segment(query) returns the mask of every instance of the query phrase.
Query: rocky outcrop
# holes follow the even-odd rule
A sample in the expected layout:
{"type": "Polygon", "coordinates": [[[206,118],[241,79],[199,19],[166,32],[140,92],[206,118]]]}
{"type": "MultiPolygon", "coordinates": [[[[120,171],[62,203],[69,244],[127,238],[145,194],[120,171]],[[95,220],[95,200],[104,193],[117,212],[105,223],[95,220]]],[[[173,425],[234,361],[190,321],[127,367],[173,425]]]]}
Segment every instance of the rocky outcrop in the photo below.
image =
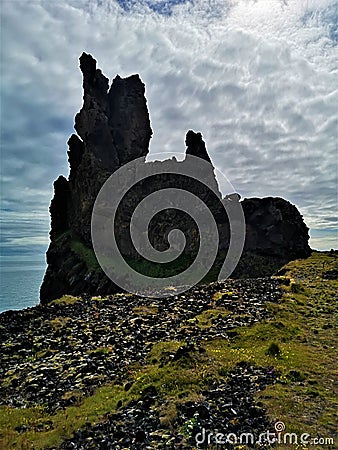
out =
{"type": "Polygon", "coordinates": [[[246,236],[245,245],[242,257],[233,275],[241,277],[245,276],[249,276],[253,277],[271,275],[275,273],[281,266],[292,260],[300,258],[307,258],[312,253],[308,243],[309,237],[308,229],[300,213],[296,207],[285,199],[276,197],[267,197],[265,198],[250,198],[244,199],[241,203],[244,213],[246,224],[246,236]]]}
{"type": "MultiPolygon", "coordinates": [[[[75,120],[75,129],[77,133],[72,135],[68,141],[68,156],[70,171],[68,180],[61,175],[54,183],[54,196],[50,207],[51,221],[50,244],[47,254],[47,269],[40,293],[41,302],[46,303],[65,294],[106,294],[115,292],[117,288],[105,275],[98,264],[92,248],[91,233],[91,219],[94,202],[101,188],[110,175],[125,164],[139,157],[146,157],[152,133],[145,95],[145,87],[137,74],[124,79],[116,75],[109,89],[109,81],[96,66],[96,60],[84,52],[80,58],[80,66],[83,76],[83,105],[75,120]]],[[[294,258],[307,257],[311,251],[308,245],[308,230],[295,206],[283,199],[270,197],[263,199],[246,199],[241,201],[247,224],[247,232],[244,255],[236,271],[236,276],[269,275],[281,265],[294,258]]],[[[145,181],[140,184],[138,192],[132,192],[125,203],[124,216],[118,217],[118,235],[121,239],[121,252],[129,259],[138,260],[138,256],[126,231],[129,218],[140,196],[153,191],[155,187],[174,187],[190,190],[205,202],[217,218],[221,239],[219,254],[226,252],[229,242],[229,226],[226,216],[218,204],[221,198],[212,166],[201,178],[209,180],[215,191],[213,195],[199,182],[189,183],[181,177],[153,179],[151,183],[145,181]]],[[[183,258],[189,259],[198,247],[197,229],[193,221],[179,211],[170,209],[163,212],[158,221],[150,227],[150,240],[159,251],[166,248],[167,243],[164,239],[170,229],[179,227],[186,234],[187,242],[183,258]]],[[[202,134],[189,130],[186,136],[186,154],[199,157],[211,163],[202,134]]],[[[157,164],[177,166],[182,163],[173,159],[168,161],[147,163],[155,168],[157,164]]],[[[240,201],[240,195],[233,193],[222,199],[223,203],[240,201]]],[[[214,278],[217,271],[216,266],[209,277],[214,278]]]]}
{"type": "Polygon", "coordinates": [[[137,74],[122,80],[117,75],[109,90],[109,81],[96,66],[96,60],[84,52],[80,58],[80,68],[83,74],[83,105],[75,120],[75,129],[78,135],[73,134],[68,141],[68,158],[70,166],[69,181],[60,176],[54,184],[54,196],[50,207],[51,221],[50,244],[47,254],[47,270],[40,292],[41,301],[46,302],[65,293],[93,292],[113,289],[112,283],[101,274],[91,249],[90,223],[93,205],[98,192],[108,177],[117,169],[133,159],[147,154],[152,132],[144,94],[145,87],[137,74]]]}
{"type": "Polygon", "coordinates": [[[296,207],[289,202],[281,198],[267,197],[265,198],[253,198],[245,199],[242,204],[246,221],[246,249],[264,255],[281,257],[289,260],[309,256],[309,249],[307,244],[308,234],[308,229],[296,207]]]}
{"type": "Polygon", "coordinates": [[[186,139],[185,142],[187,147],[186,152],[187,155],[190,155],[198,157],[203,159],[211,163],[211,161],[206,149],[205,142],[203,141],[201,133],[195,133],[191,130],[189,130],[186,135],[186,139]]]}
{"type": "Polygon", "coordinates": [[[136,158],[147,155],[150,139],[152,134],[145,96],[145,87],[137,74],[125,79],[118,77],[114,79],[110,88],[108,80],[96,66],[96,61],[89,55],[83,53],[80,59],[80,65],[83,75],[83,105],[81,111],[76,115],[75,126],[78,136],[74,135],[68,141],[69,149],[68,153],[70,166],[69,186],[70,196],[68,207],[69,219],[69,228],[75,232],[84,242],[87,246],[91,246],[90,225],[93,204],[98,193],[104,182],[113,172],[126,163],[136,158]]]}

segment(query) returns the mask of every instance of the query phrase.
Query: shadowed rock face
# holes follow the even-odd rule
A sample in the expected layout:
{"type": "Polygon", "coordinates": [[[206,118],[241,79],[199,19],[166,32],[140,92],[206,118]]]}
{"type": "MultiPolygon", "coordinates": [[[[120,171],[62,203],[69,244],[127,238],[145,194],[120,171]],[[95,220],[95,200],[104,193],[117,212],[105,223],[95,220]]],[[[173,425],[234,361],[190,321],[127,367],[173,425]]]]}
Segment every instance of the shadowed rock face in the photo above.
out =
{"type": "Polygon", "coordinates": [[[147,155],[152,132],[146,103],[144,85],[137,74],[122,80],[119,76],[114,79],[110,89],[108,80],[96,66],[96,62],[91,55],[83,53],[80,59],[80,68],[83,74],[83,105],[81,111],[76,115],[75,126],[78,136],[72,135],[68,142],[69,148],[68,152],[70,167],[69,185],[70,197],[68,206],[69,216],[69,228],[76,232],[86,245],[91,246],[90,223],[93,204],[98,193],[104,182],[113,172],[126,163],[136,158],[147,155]]]}
{"type": "Polygon", "coordinates": [[[48,268],[41,289],[41,301],[46,302],[65,293],[94,292],[95,289],[113,289],[112,283],[100,273],[90,270],[95,268],[95,262],[86,260],[86,248],[91,248],[90,224],[93,205],[99,191],[106,180],[112,173],[124,164],[136,158],[146,156],[152,132],[145,97],[145,87],[137,74],[125,79],[116,76],[109,90],[109,81],[96,66],[96,60],[84,52],[80,58],[80,66],[83,76],[83,105],[75,120],[75,129],[78,134],[73,134],[68,141],[68,158],[70,166],[69,181],[60,176],[54,185],[54,197],[50,205],[51,221],[51,243],[47,253],[48,268]]]}
{"type": "MultiPolygon", "coordinates": [[[[69,180],[61,176],[54,182],[54,195],[50,207],[51,220],[50,245],[46,255],[48,265],[40,293],[41,302],[46,303],[65,294],[78,295],[85,292],[91,294],[104,294],[116,292],[117,288],[100,269],[92,249],[90,224],[93,205],[100,189],[110,175],[125,164],[139,157],[146,157],[152,133],[145,95],[145,87],[137,74],[124,79],[116,75],[109,89],[109,81],[96,66],[96,60],[84,52],[80,58],[80,66],[83,76],[83,106],[75,118],[75,133],[68,139],[70,172],[69,180]]],[[[272,274],[278,267],[291,259],[305,257],[310,254],[308,230],[295,206],[280,198],[244,199],[242,203],[247,225],[247,233],[244,254],[236,271],[235,276],[259,276],[272,274]]],[[[150,241],[159,249],[163,249],[163,235],[178,224],[188,237],[187,252],[195,253],[197,243],[194,239],[193,224],[178,212],[169,211],[151,231],[150,241]]],[[[202,135],[189,129],[186,136],[186,154],[196,156],[211,163],[202,135]]],[[[227,218],[219,215],[221,241],[220,252],[228,248],[229,230],[227,218]]],[[[135,258],[135,252],[129,240],[124,237],[123,254],[135,258]]],[[[209,193],[196,184],[195,191],[203,201],[209,200],[209,193]]],[[[226,197],[222,202],[239,201],[240,195],[234,194],[226,197]]],[[[181,163],[174,160],[144,164],[176,165],[181,163]]],[[[170,187],[187,188],[178,177],[170,187]]],[[[207,176],[217,188],[217,183],[212,168],[207,176]]],[[[149,185],[145,182],[140,186],[144,193],[148,192],[149,185]]],[[[119,229],[125,229],[122,216],[119,229]]],[[[132,205],[127,204],[126,209],[132,210],[132,205]]],[[[157,188],[164,187],[162,180],[157,188]]]]}

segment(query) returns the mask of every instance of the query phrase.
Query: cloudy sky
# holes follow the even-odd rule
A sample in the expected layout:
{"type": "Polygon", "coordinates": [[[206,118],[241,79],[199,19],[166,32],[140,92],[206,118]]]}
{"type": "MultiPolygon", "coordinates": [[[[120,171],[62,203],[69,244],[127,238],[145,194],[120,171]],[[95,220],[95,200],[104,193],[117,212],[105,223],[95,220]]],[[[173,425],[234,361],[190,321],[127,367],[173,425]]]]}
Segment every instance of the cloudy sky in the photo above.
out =
{"type": "Polygon", "coordinates": [[[311,230],[311,246],[318,249],[337,247],[337,63],[338,57],[337,2],[332,0],[51,0],[1,0],[1,195],[2,255],[43,255],[48,244],[49,220],[48,208],[52,194],[52,182],[61,174],[68,175],[67,140],[73,131],[74,117],[82,103],[82,79],[77,60],[83,51],[91,53],[98,61],[98,65],[109,78],[139,73],[146,86],[153,135],[150,152],[184,152],[184,137],[188,128],[202,133],[215,166],[228,177],[237,192],[244,196],[281,196],[296,204],[311,230]]]}

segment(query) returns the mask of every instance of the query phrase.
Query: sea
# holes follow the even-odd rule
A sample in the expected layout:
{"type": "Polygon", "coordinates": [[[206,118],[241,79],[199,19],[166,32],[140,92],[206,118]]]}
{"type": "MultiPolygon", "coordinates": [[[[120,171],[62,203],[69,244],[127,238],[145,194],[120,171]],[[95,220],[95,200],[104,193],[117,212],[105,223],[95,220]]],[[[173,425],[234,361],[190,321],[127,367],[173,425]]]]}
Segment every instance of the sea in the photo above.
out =
{"type": "Polygon", "coordinates": [[[39,304],[39,291],[46,269],[45,254],[40,257],[33,258],[19,258],[17,259],[9,257],[4,258],[0,257],[0,313],[9,310],[19,310],[39,304]]]}

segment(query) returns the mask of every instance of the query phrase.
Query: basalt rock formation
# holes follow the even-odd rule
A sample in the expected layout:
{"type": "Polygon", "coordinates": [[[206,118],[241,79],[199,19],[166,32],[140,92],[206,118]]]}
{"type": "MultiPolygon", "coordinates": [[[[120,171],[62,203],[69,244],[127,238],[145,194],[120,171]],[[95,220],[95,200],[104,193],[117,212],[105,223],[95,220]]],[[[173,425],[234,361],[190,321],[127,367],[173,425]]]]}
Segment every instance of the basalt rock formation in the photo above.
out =
{"type": "Polygon", "coordinates": [[[75,129],[79,135],[72,134],[68,142],[68,156],[70,167],[70,174],[68,180],[61,176],[54,182],[54,196],[50,207],[51,221],[50,244],[47,254],[48,266],[40,292],[41,302],[47,302],[66,293],[72,294],[82,292],[109,291],[115,288],[99,269],[91,248],[91,239],[90,226],[93,204],[100,189],[108,177],[121,166],[135,158],[145,156],[148,152],[149,143],[152,133],[144,92],[145,87],[137,74],[124,79],[116,76],[109,90],[109,81],[96,66],[96,60],[84,52],[80,58],[80,68],[83,74],[83,106],[75,119],[75,129]]]}
{"type": "MultiPolygon", "coordinates": [[[[137,74],[124,79],[116,75],[109,89],[109,81],[96,66],[96,60],[84,52],[80,58],[80,66],[83,76],[83,107],[74,120],[76,133],[68,139],[70,172],[68,180],[61,175],[54,183],[54,195],[50,207],[51,220],[50,245],[47,254],[47,269],[40,292],[41,303],[46,303],[65,294],[107,294],[116,292],[119,288],[108,279],[99,266],[92,248],[91,233],[91,219],[94,202],[102,186],[112,173],[130,161],[147,155],[152,134],[145,95],[145,87],[137,74]]],[[[243,256],[235,272],[235,276],[259,276],[272,274],[277,268],[292,259],[306,257],[310,254],[308,229],[296,207],[282,198],[252,198],[241,201],[246,221],[246,240],[243,256]]],[[[194,224],[187,216],[176,210],[165,211],[158,222],[150,227],[150,240],[159,251],[166,248],[167,243],[164,238],[172,228],[180,228],[187,237],[185,256],[193,254],[198,246],[194,224]]],[[[218,218],[221,239],[219,252],[226,251],[229,241],[229,227],[227,219],[216,205],[216,201],[229,202],[240,201],[240,195],[233,193],[222,200],[212,168],[207,176],[215,187],[216,194],[212,195],[196,182],[192,189],[211,209],[218,218]]],[[[202,135],[190,130],[186,136],[186,154],[199,157],[211,163],[202,135]]],[[[126,219],[121,216],[118,228],[122,242],[121,252],[128,258],[138,260],[129,236],[124,234],[126,219]]],[[[172,181],[166,176],[161,180],[155,180],[156,188],[165,186],[187,188],[186,181],[178,176],[172,181]]],[[[154,183],[141,182],[140,189],[144,195],[150,192],[154,183]]],[[[174,159],[164,162],[143,163],[155,165],[165,164],[174,166],[181,163],[174,159]]],[[[125,210],[131,212],[134,207],[127,202],[125,210]]]]}

